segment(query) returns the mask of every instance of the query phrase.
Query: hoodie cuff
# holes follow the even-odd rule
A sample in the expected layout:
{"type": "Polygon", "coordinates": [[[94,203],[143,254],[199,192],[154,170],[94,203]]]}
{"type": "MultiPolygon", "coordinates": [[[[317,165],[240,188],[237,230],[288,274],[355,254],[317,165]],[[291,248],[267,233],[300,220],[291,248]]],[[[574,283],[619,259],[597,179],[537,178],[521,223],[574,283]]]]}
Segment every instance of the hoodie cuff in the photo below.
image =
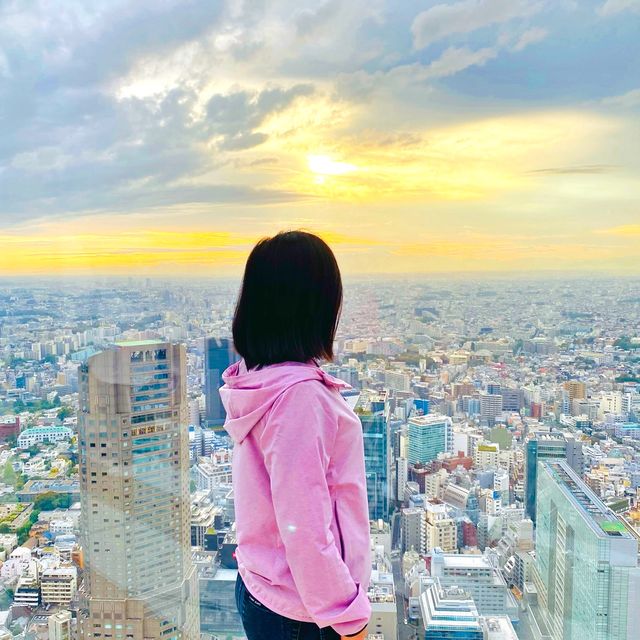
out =
{"type": "Polygon", "coordinates": [[[361,588],[360,584],[357,584],[357,595],[340,616],[342,620],[351,618],[350,622],[341,622],[330,625],[340,636],[357,635],[368,624],[371,614],[371,606],[366,592],[361,588]]]}

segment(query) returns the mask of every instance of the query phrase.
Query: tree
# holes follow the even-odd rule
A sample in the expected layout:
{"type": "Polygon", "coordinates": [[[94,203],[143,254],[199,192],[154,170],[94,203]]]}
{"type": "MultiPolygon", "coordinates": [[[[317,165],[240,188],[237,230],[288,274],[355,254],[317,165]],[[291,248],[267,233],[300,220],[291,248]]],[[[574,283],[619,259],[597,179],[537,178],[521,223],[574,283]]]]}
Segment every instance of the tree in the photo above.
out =
{"type": "Polygon", "coordinates": [[[34,502],[34,513],[37,509],[38,512],[42,510],[49,511],[59,508],[65,509],[70,507],[72,503],[71,494],[51,492],[47,492],[37,496],[34,502]]]}
{"type": "Polygon", "coordinates": [[[63,421],[64,419],[73,415],[74,411],[71,407],[65,406],[59,410],[57,414],[57,418],[59,421],[63,421]]]}
{"type": "Polygon", "coordinates": [[[10,459],[4,466],[2,474],[2,478],[4,483],[8,485],[15,486],[17,479],[17,474],[10,459]]]}

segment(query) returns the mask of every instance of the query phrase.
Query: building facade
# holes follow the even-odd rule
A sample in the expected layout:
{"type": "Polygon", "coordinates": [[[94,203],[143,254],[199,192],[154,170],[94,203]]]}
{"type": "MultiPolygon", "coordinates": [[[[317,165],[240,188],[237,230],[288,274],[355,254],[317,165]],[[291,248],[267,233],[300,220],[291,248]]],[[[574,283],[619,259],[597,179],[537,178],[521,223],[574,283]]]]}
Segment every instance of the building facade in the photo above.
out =
{"type": "Polygon", "coordinates": [[[526,442],[525,457],[525,510],[530,519],[536,523],[536,502],[537,482],[538,462],[542,460],[555,459],[565,459],[577,474],[582,475],[584,463],[582,443],[574,438],[572,434],[561,432],[539,432],[526,442]]]}
{"type": "Polygon", "coordinates": [[[363,392],[358,399],[355,409],[361,423],[363,431],[365,466],[369,511],[370,520],[387,519],[389,514],[390,456],[388,419],[386,413],[386,395],[363,392]]]}
{"type": "Polygon", "coordinates": [[[226,417],[226,413],[221,401],[219,390],[223,383],[222,374],[228,366],[240,358],[235,351],[231,340],[227,338],[212,338],[205,339],[205,404],[206,410],[205,417],[207,426],[216,427],[224,424],[226,417]]]}
{"type": "Polygon", "coordinates": [[[414,416],[408,420],[407,437],[407,459],[409,464],[426,463],[436,459],[439,453],[452,450],[453,437],[450,417],[435,415],[414,416]]]}
{"type": "Polygon", "coordinates": [[[85,563],[83,598],[79,620],[80,637],[85,640],[118,638],[122,633],[129,640],[199,640],[197,579],[191,560],[185,375],[186,355],[184,346],[154,341],[125,342],[93,356],[80,369],[79,447],[82,514],[80,529],[85,563]]]}
{"type": "Polygon", "coordinates": [[[637,613],[640,609],[640,570],[638,566],[638,543],[611,510],[607,508],[574,471],[566,461],[544,461],[539,466],[537,500],[536,557],[533,575],[538,594],[540,608],[553,640],[631,640],[638,637],[637,613]]]}

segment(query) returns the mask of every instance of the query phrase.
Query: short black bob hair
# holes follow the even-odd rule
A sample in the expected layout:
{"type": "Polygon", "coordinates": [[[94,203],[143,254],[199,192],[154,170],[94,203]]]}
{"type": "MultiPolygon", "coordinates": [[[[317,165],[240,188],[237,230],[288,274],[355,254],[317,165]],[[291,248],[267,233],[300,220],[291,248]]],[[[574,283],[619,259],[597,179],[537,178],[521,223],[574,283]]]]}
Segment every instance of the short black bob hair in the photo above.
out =
{"type": "Polygon", "coordinates": [[[247,261],[242,285],[234,316],[232,329],[235,349],[244,359],[248,369],[289,361],[307,362],[333,358],[333,342],[342,306],[342,281],[337,261],[329,246],[319,237],[310,233],[298,230],[281,232],[273,237],[260,240],[252,250],[247,261]]]}

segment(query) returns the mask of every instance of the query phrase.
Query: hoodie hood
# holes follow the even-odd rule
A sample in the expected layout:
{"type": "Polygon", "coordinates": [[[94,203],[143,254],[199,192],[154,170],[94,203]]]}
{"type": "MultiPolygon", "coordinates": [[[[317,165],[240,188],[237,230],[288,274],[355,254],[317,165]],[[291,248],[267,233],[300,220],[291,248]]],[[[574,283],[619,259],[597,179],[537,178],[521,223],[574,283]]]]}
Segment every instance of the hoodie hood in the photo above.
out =
{"type": "Polygon", "coordinates": [[[317,380],[323,382],[327,387],[339,390],[352,388],[349,384],[329,374],[313,363],[285,362],[267,366],[257,370],[246,370],[244,359],[227,367],[222,376],[224,384],[219,391],[227,416],[224,428],[236,443],[241,443],[269,410],[277,398],[286,390],[297,383],[309,380],[317,380]]]}

